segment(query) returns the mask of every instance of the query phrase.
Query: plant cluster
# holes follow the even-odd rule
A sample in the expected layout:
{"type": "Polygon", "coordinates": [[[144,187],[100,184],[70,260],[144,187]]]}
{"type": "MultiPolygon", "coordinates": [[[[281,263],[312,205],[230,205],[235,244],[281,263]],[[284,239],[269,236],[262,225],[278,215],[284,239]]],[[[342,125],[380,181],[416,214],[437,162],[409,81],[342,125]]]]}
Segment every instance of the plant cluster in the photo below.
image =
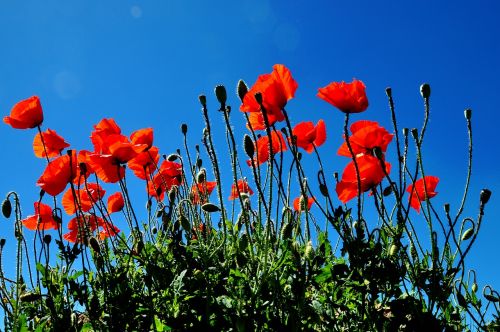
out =
{"type": "MultiPolygon", "coordinates": [[[[500,327],[500,295],[488,285],[479,295],[475,272],[466,269],[465,259],[477,237],[491,192],[485,189],[480,192],[478,218],[462,217],[469,190],[472,156],[471,110],[465,111],[469,142],[469,162],[463,195],[455,215],[447,203],[441,213],[431,204],[440,178],[425,172],[422,150],[430,112],[430,86],[423,83],[424,121],[421,129],[398,128],[391,88],[386,89],[393,128],[389,130],[370,120],[350,120],[369,107],[364,82],[334,82],[318,90],[318,96],[344,113],[343,142],[337,152],[347,163],[341,175],[328,176],[318,150],[327,139],[325,120],[293,124],[285,108],[299,86],[285,66],[276,64],[270,74],[261,75],[250,89],[242,80],[236,86],[248,132],[242,139],[234,136],[226,88],[216,86],[217,111],[225,125],[228,152],[223,159],[216,151],[206,96],[199,96],[205,125],[200,146],[188,144],[188,125],[180,126],[185,148],[163,155],[153,141],[153,128],[143,128],[127,136],[113,119],[104,119],[95,125],[90,137],[93,150],[75,150],[53,129],[42,131],[43,113],[39,97],[34,96],[16,104],[3,122],[17,129],[37,128],[32,147],[36,156],[48,162],[37,183],[41,190],[32,215],[24,218],[17,193],[9,192],[1,207],[4,217],[14,219],[17,250],[15,277],[8,277],[0,267],[0,300],[6,330],[123,331],[215,330],[234,331],[274,330],[363,331],[459,331],[468,330],[497,331],[500,327]],[[129,191],[129,181],[142,181],[146,211],[137,211],[139,193],[129,191]],[[304,159],[311,158],[318,169],[305,169],[304,159]],[[417,231],[416,223],[427,223],[426,232],[417,231]],[[230,197],[223,195],[224,185],[230,186],[230,197]],[[387,154],[390,145],[395,146],[393,159],[387,154]],[[228,165],[231,174],[223,174],[221,165],[228,165]],[[366,212],[369,205],[377,214],[366,212]]],[[[5,259],[2,254],[6,239],[0,239],[0,265],[5,259]]]]}

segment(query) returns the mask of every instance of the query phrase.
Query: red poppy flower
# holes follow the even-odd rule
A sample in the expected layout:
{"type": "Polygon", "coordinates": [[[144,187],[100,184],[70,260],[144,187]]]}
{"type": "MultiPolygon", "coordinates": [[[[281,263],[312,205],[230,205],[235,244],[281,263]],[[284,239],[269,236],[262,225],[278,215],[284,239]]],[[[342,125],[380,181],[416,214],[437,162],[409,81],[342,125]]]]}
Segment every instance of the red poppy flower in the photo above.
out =
{"type": "Polygon", "coordinates": [[[125,175],[125,171],[124,167],[120,166],[119,162],[111,155],[90,154],[87,159],[90,165],[95,172],[98,178],[107,183],[115,183],[122,179],[125,175]]]}
{"type": "MultiPolygon", "coordinates": [[[[303,197],[302,195],[294,199],[293,206],[294,206],[294,210],[298,212],[302,211],[306,211],[303,209],[305,208],[305,204],[300,201],[303,201],[303,197]]],[[[310,210],[311,207],[314,202],[314,198],[308,198],[307,203],[307,210],[310,210]]]]}
{"type": "Polygon", "coordinates": [[[303,148],[306,152],[310,153],[314,150],[314,146],[318,147],[322,145],[326,140],[326,128],[323,120],[319,120],[316,126],[311,122],[302,122],[298,124],[293,128],[292,135],[296,136],[296,146],[303,148]]]}
{"type": "Polygon", "coordinates": [[[240,110],[244,112],[249,112],[251,125],[254,130],[261,130],[265,129],[265,124],[261,112],[260,106],[255,98],[255,94],[259,92],[262,94],[262,103],[265,109],[270,125],[274,124],[275,122],[284,120],[284,115],[282,111],[288,100],[294,97],[294,94],[298,86],[297,82],[293,78],[288,68],[283,65],[278,64],[273,66],[273,72],[259,76],[256,82],[244,97],[240,110]]]}
{"type": "Polygon", "coordinates": [[[70,188],[65,192],[62,198],[62,204],[65,211],[68,215],[72,215],[80,208],[82,212],[86,212],[90,211],[93,205],[104,197],[105,191],[101,186],[95,183],[88,183],[85,188],[75,189],[76,199],[73,194],[73,190],[70,188]]]}
{"type": "Polygon", "coordinates": [[[326,101],[345,113],[359,113],[365,111],[368,106],[368,102],[365,90],[366,88],[363,82],[355,79],[350,83],[340,82],[331,82],[329,85],[318,90],[318,97],[326,101]]]}
{"type": "Polygon", "coordinates": [[[247,181],[243,179],[241,179],[237,181],[237,186],[233,183],[231,190],[231,195],[229,196],[229,200],[233,200],[238,198],[238,188],[240,193],[248,194],[249,195],[253,195],[253,191],[252,190],[249,186],[247,181]]]}
{"type": "Polygon", "coordinates": [[[111,223],[105,222],[101,225],[102,229],[99,233],[99,236],[100,240],[104,240],[106,238],[113,237],[117,235],[120,231],[120,229],[111,223]]]}
{"type": "Polygon", "coordinates": [[[98,225],[104,223],[103,219],[94,215],[87,214],[82,216],[78,216],[74,218],[69,221],[68,226],[69,232],[63,235],[63,238],[70,242],[75,243],[87,243],[88,238],[92,236],[98,225]]]}
{"type": "Polygon", "coordinates": [[[139,153],[144,151],[148,146],[145,144],[132,144],[126,136],[118,134],[114,134],[106,137],[104,141],[104,145],[106,145],[109,152],[118,163],[126,163],[130,160],[134,158],[139,153]]]}
{"type": "Polygon", "coordinates": [[[422,179],[417,180],[414,184],[409,185],[406,191],[410,194],[409,198],[410,204],[419,214],[420,212],[421,202],[431,198],[437,195],[437,192],[435,192],[436,187],[439,181],[439,178],[434,176],[426,176],[422,179]]]}
{"type": "Polygon", "coordinates": [[[193,232],[191,239],[194,240],[198,240],[198,234],[202,235],[203,238],[207,238],[206,237],[208,233],[208,228],[204,223],[200,223],[198,226],[192,229],[192,234],[193,232]]]}
{"type": "Polygon", "coordinates": [[[147,149],[151,149],[153,142],[153,129],[151,128],[144,128],[133,132],[130,136],[130,141],[131,139],[132,144],[136,145],[137,144],[145,144],[147,145],[147,149]]]}
{"type": "Polygon", "coordinates": [[[73,183],[79,186],[83,185],[85,180],[90,176],[88,175],[95,173],[94,169],[91,166],[89,162],[88,156],[92,154],[90,151],[85,150],[81,150],[80,152],[79,150],[77,157],[77,161],[78,165],[76,175],[73,181],[73,183]]]}
{"type": "MultiPolygon", "coordinates": [[[[366,192],[379,184],[384,179],[385,174],[379,159],[370,155],[362,155],[356,158],[359,171],[359,175],[361,183],[361,191],[366,192]]],[[[357,196],[358,188],[356,172],[354,163],[352,160],[344,170],[341,181],[337,183],[336,190],[339,200],[345,203],[357,196]]],[[[389,174],[391,167],[390,163],[385,162],[386,173],[389,174]]]]}
{"type": "Polygon", "coordinates": [[[162,163],[160,167],[159,172],[153,177],[153,181],[148,182],[148,191],[149,195],[155,197],[159,200],[163,200],[164,193],[172,188],[173,185],[178,186],[182,184],[182,165],[178,163],[169,161],[167,160],[162,163]]]}
{"type": "Polygon", "coordinates": [[[121,211],[124,207],[124,199],[121,193],[122,192],[117,192],[108,197],[107,209],[109,214],[121,211]]]}
{"type": "Polygon", "coordinates": [[[33,96],[29,98],[19,102],[12,108],[10,115],[3,118],[4,123],[5,123],[16,129],[25,129],[34,128],[40,125],[43,121],[43,113],[39,97],[33,96]]]}
{"type": "Polygon", "coordinates": [[[69,182],[73,180],[77,172],[77,160],[75,151],[71,151],[72,156],[71,161],[69,155],[61,156],[49,162],[41,177],[37,180],[37,185],[41,187],[44,191],[53,196],[56,196],[64,190],[69,182]]]}
{"type": "Polygon", "coordinates": [[[93,144],[95,153],[104,154],[109,154],[109,145],[105,143],[108,136],[113,135],[121,135],[121,130],[114,120],[115,119],[109,118],[111,119],[102,119],[98,124],[94,126],[94,131],[92,132],[90,137],[93,144]]]}
{"type": "Polygon", "coordinates": [[[216,182],[212,182],[208,181],[210,182],[202,182],[192,186],[191,191],[191,200],[193,204],[203,204],[207,202],[207,199],[217,185],[217,183],[216,182]],[[200,196],[201,194],[201,198],[200,200],[200,196]]]}
{"type": "MultiPolygon", "coordinates": [[[[255,149],[256,155],[254,158],[254,163],[261,164],[269,160],[269,136],[261,136],[255,143],[255,149]]],[[[272,131],[271,136],[271,152],[274,153],[286,151],[287,149],[286,143],[281,132],[272,131]]],[[[252,165],[252,161],[247,159],[247,163],[250,167],[252,165]]]]}
{"type": "MultiPolygon", "coordinates": [[[[381,127],[378,123],[373,121],[362,120],[353,123],[350,127],[352,134],[349,139],[354,155],[365,154],[373,154],[373,148],[378,147],[384,152],[386,152],[388,144],[392,141],[393,135],[388,132],[385,128],[381,127]]],[[[346,142],[344,142],[337,152],[340,156],[352,157],[346,142]]]]}
{"type": "Polygon", "coordinates": [[[159,149],[154,146],[148,150],[140,153],[132,159],[127,163],[128,166],[133,172],[137,177],[143,180],[149,179],[151,175],[156,171],[157,165],[159,161],[159,149]]]}
{"type": "Polygon", "coordinates": [[[31,230],[44,230],[53,229],[58,230],[58,224],[54,218],[53,219],[52,209],[50,206],[43,203],[35,202],[34,205],[35,215],[31,215],[21,221],[25,227],[31,230]]]}
{"type": "Polygon", "coordinates": [[[70,146],[66,141],[53,130],[48,129],[40,135],[40,133],[37,133],[34,139],[33,143],[33,147],[35,156],[42,158],[48,157],[50,158],[59,156],[62,150],[70,146]],[[43,143],[45,143],[45,148],[43,144],[43,143]]]}

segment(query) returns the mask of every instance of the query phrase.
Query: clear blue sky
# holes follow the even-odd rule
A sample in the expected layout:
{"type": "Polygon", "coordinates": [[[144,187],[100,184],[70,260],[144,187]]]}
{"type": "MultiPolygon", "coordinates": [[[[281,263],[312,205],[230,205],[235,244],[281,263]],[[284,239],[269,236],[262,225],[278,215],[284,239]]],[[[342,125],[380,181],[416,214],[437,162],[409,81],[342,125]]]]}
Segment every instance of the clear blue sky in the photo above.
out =
{"type": "MultiPolygon", "coordinates": [[[[463,109],[473,108],[475,152],[471,197],[465,215],[476,216],[480,189],[488,186],[493,192],[479,239],[468,260],[469,266],[478,270],[480,286],[487,282],[500,289],[500,269],[496,255],[500,250],[500,187],[498,138],[500,75],[500,6],[497,1],[329,1],[133,1],[125,0],[103,1],[78,0],[56,1],[5,1],[0,7],[0,112],[3,118],[17,101],[35,94],[41,97],[45,117],[44,128],[54,129],[77,149],[91,148],[88,138],[93,125],[104,117],[114,117],[125,133],[144,127],[155,127],[155,142],[164,154],[181,147],[180,123],[190,124],[190,141],[198,144],[202,125],[197,98],[199,93],[207,93],[212,111],[217,106],[211,91],[216,84],[225,83],[231,93],[240,77],[252,84],[259,74],[271,72],[273,63],[283,63],[288,67],[299,84],[295,99],[286,106],[294,121],[325,119],[329,139],[321,149],[328,174],[344,169],[345,161],[335,153],[341,141],[342,114],[315,96],[318,89],[332,81],[360,79],[366,83],[370,107],[365,113],[354,118],[376,120],[389,127],[390,121],[384,89],[392,86],[401,127],[421,127],[423,111],[418,85],[426,81],[432,85],[431,118],[424,150],[427,173],[440,176],[439,195],[433,199],[438,208],[448,201],[456,211],[465,177],[467,144],[463,109]]],[[[35,131],[16,131],[2,124],[0,130],[3,157],[0,166],[0,195],[16,189],[21,196],[25,215],[33,213],[32,204],[39,192],[34,184],[44,168],[44,161],[33,157],[31,145],[35,131]]],[[[13,227],[3,221],[0,236],[13,242],[13,227]]],[[[234,112],[233,121],[243,134],[243,118],[234,112]]],[[[236,95],[230,94],[230,103],[236,112],[239,105],[236,95]]],[[[220,144],[219,153],[225,153],[225,147],[220,144]]]]}

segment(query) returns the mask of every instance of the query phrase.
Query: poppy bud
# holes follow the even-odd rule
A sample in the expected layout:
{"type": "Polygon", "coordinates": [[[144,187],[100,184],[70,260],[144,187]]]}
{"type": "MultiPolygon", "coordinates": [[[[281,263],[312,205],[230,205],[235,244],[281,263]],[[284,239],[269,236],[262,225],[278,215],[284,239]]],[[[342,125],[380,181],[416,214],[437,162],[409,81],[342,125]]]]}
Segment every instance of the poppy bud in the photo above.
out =
{"type": "Polygon", "coordinates": [[[474,293],[476,293],[478,289],[478,287],[477,283],[473,282],[475,283],[473,283],[471,288],[474,293]]]}
{"type": "Polygon", "coordinates": [[[199,95],[199,100],[202,106],[205,107],[206,107],[206,96],[202,94],[203,95],[199,95]]]}
{"type": "Polygon", "coordinates": [[[167,160],[172,162],[173,161],[177,160],[179,157],[179,155],[175,154],[171,154],[167,156],[166,159],[167,160]]]}
{"type": "Polygon", "coordinates": [[[257,102],[260,106],[262,106],[263,100],[262,93],[258,92],[256,93],[254,94],[256,95],[254,95],[257,102]]]}
{"type": "Polygon", "coordinates": [[[393,191],[392,186],[390,185],[388,186],[385,188],[384,188],[383,192],[383,196],[386,197],[390,195],[393,191]]]}
{"type": "Polygon", "coordinates": [[[98,242],[96,238],[94,237],[90,237],[89,242],[90,247],[94,250],[95,253],[99,254],[100,252],[100,247],[98,242]]]}
{"type": "Polygon", "coordinates": [[[203,204],[202,207],[201,207],[203,211],[210,213],[221,211],[221,210],[217,205],[211,203],[207,203],[203,204]]]}
{"type": "Polygon", "coordinates": [[[151,229],[152,233],[153,234],[157,234],[157,229],[158,228],[154,227],[151,229]]]}
{"type": "Polygon", "coordinates": [[[199,168],[201,168],[203,163],[202,160],[203,159],[198,158],[196,161],[196,166],[199,168]]]}
{"type": "Polygon", "coordinates": [[[248,91],[248,87],[244,81],[243,80],[239,80],[237,86],[237,93],[241,101],[243,102],[245,96],[248,91]]]}
{"type": "Polygon", "coordinates": [[[321,194],[325,197],[329,197],[329,193],[328,188],[325,184],[320,184],[319,187],[321,194]]]}
{"type": "Polygon", "coordinates": [[[416,141],[418,138],[418,129],[416,128],[412,128],[411,131],[412,136],[416,141]]]}
{"type": "Polygon", "coordinates": [[[51,236],[50,234],[46,234],[43,239],[43,242],[48,245],[49,243],[50,245],[51,240],[51,236]]]}
{"type": "Polygon", "coordinates": [[[3,202],[2,205],[2,212],[5,218],[9,218],[11,214],[12,210],[12,206],[10,200],[6,198],[3,202]]]}
{"type": "Polygon", "coordinates": [[[444,209],[446,214],[449,214],[450,210],[450,205],[451,204],[448,203],[444,204],[444,209]]]}
{"type": "Polygon", "coordinates": [[[474,230],[472,226],[471,228],[467,229],[463,234],[461,238],[462,241],[465,241],[469,239],[473,236],[474,232],[474,230]]]}
{"type": "Polygon", "coordinates": [[[430,97],[431,91],[430,85],[426,83],[425,83],[420,86],[420,92],[423,98],[426,99],[430,97]]]}
{"type": "Polygon", "coordinates": [[[392,244],[389,250],[389,256],[391,256],[391,257],[395,255],[396,254],[398,249],[397,245],[393,244],[392,244]]]}
{"type": "Polygon", "coordinates": [[[221,105],[225,105],[225,104],[227,100],[227,93],[225,88],[223,85],[219,85],[215,87],[215,94],[217,98],[217,99],[221,105]]]}
{"type": "Polygon", "coordinates": [[[485,205],[489,200],[491,196],[491,191],[487,189],[482,189],[480,193],[480,201],[482,205],[485,205]]]}
{"type": "Polygon", "coordinates": [[[409,131],[409,129],[407,128],[402,128],[402,132],[404,136],[407,136],[409,131]]]}
{"type": "Polygon", "coordinates": [[[174,186],[168,193],[169,202],[174,202],[176,197],[177,192],[177,188],[174,186]]]}
{"type": "Polygon", "coordinates": [[[204,168],[200,170],[197,175],[197,182],[199,183],[201,183],[205,182],[206,176],[206,172],[204,168]]]}
{"type": "Polygon", "coordinates": [[[471,119],[472,111],[471,109],[467,109],[464,111],[464,115],[467,120],[470,120],[471,119]]]}
{"type": "Polygon", "coordinates": [[[0,240],[0,249],[3,248],[6,242],[6,240],[7,239],[3,238],[1,239],[0,240]]]}
{"type": "Polygon", "coordinates": [[[182,214],[180,216],[180,224],[182,227],[186,232],[187,233],[191,233],[191,225],[188,219],[182,214]]]}
{"type": "Polygon", "coordinates": [[[183,123],[181,126],[181,131],[183,135],[186,135],[188,128],[187,124],[183,123]]]}
{"type": "Polygon", "coordinates": [[[385,90],[386,94],[389,98],[392,97],[392,91],[391,87],[387,87],[385,90]]]}
{"type": "Polygon", "coordinates": [[[41,295],[37,293],[32,292],[28,292],[20,295],[19,300],[22,302],[33,302],[38,300],[41,299],[41,295]]]}
{"type": "Polygon", "coordinates": [[[299,152],[297,154],[297,159],[299,162],[302,158],[302,154],[303,153],[299,152]]]}
{"type": "Polygon", "coordinates": [[[244,137],[244,148],[245,152],[249,158],[253,158],[255,151],[255,147],[253,142],[249,135],[245,134],[244,137]]]}
{"type": "Polygon", "coordinates": [[[283,240],[291,238],[293,228],[291,222],[287,222],[283,227],[281,230],[281,237],[283,240]]]}

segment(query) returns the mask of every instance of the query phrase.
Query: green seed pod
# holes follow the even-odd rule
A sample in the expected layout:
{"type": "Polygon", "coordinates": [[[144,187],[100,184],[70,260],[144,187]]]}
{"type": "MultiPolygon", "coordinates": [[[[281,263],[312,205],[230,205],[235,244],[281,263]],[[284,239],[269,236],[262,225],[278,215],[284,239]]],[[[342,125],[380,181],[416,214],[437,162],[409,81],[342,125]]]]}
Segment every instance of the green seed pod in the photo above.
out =
{"type": "Polygon", "coordinates": [[[239,80],[238,82],[237,89],[237,93],[241,101],[242,103],[244,99],[244,98],[248,91],[248,87],[244,81],[243,80],[239,80]]]}
{"type": "Polygon", "coordinates": [[[12,206],[10,200],[6,198],[3,202],[2,205],[2,212],[5,218],[10,218],[12,210],[12,206]]]}
{"type": "Polygon", "coordinates": [[[203,211],[210,213],[221,211],[221,210],[217,205],[211,203],[207,203],[203,204],[202,207],[201,207],[203,211]]]}
{"type": "Polygon", "coordinates": [[[474,232],[474,228],[472,227],[468,229],[463,233],[463,234],[461,238],[462,241],[465,241],[469,239],[473,236],[474,232]]]}

